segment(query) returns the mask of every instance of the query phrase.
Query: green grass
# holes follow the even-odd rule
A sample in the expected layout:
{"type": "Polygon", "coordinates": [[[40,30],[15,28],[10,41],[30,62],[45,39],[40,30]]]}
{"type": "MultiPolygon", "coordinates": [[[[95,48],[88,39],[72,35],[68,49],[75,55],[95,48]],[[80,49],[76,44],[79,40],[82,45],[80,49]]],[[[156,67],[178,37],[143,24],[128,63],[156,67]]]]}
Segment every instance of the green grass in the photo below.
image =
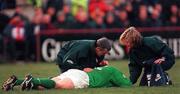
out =
{"type": "MultiPolygon", "coordinates": [[[[98,94],[96,93],[101,94],[180,94],[180,74],[179,76],[180,70],[180,59],[178,59],[177,58],[176,63],[170,71],[168,71],[172,79],[174,84],[173,86],[159,87],[150,87],[152,88],[146,87],[138,87],[138,84],[137,84],[130,88],[120,88],[116,87],[110,88],[91,88],[83,89],[65,90],[54,90],[56,89],[41,91],[34,90],[32,91],[22,91],[17,87],[13,90],[15,91],[5,92],[1,90],[0,89],[0,94],[98,94]]],[[[0,64],[0,85],[2,85],[3,81],[7,79],[10,75],[14,74],[18,76],[19,77],[23,77],[28,73],[34,74],[32,75],[35,77],[50,77],[55,76],[59,74],[59,70],[57,66],[53,63],[28,63],[26,64],[18,63],[16,64],[0,64]]],[[[112,61],[111,60],[110,65],[116,67],[128,76],[129,76],[128,71],[128,66],[127,68],[128,61],[126,60],[122,60],[118,61],[112,61]]]]}

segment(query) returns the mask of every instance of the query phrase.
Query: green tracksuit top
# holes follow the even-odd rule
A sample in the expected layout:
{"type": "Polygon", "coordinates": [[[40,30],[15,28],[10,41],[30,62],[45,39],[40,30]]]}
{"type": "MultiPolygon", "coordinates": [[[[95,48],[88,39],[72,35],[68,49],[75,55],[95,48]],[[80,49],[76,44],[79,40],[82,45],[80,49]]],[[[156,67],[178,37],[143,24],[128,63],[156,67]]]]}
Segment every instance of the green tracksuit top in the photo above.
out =
{"type": "Polygon", "coordinates": [[[140,75],[143,67],[147,67],[152,64],[155,60],[159,58],[164,57],[166,58],[167,68],[168,70],[168,67],[173,65],[175,63],[174,60],[174,54],[173,50],[168,47],[167,44],[164,43],[156,37],[154,36],[150,36],[152,37],[143,37],[141,45],[137,45],[131,49],[130,50],[129,55],[130,61],[129,65],[130,77],[130,81],[131,79],[132,83],[136,83],[136,82],[140,75]]]}
{"type": "Polygon", "coordinates": [[[103,87],[127,87],[131,86],[131,83],[129,79],[127,78],[126,77],[123,73],[116,69],[116,68],[108,66],[103,66],[105,67],[99,67],[95,68],[92,72],[89,72],[87,73],[89,77],[89,86],[90,88],[103,87]]]}
{"type": "Polygon", "coordinates": [[[57,56],[57,63],[61,66],[69,67],[66,69],[79,69],[81,70],[87,67],[92,68],[97,67],[99,66],[99,62],[101,62],[104,58],[104,56],[99,57],[97,56],[96,55],[95,49],[96,45],[96,40],[73,40],[75,41],[71,41],[63,46],[57,56]]]}

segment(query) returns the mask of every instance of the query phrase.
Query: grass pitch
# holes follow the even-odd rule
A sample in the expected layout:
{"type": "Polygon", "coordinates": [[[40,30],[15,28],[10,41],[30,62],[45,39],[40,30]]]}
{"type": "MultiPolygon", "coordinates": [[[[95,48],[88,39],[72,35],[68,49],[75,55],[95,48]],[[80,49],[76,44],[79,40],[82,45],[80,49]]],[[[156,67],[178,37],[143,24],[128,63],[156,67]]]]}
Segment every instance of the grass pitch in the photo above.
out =
{"type": "MultiPolygon", "coordinates": [[[[14,91],[5,92],[0,89],[0,94],[180,94],[180,59],[176,59],[176,63],[171,70],[168,71],[173,82],[173,84],[172,86],[160,87],[138,87],[138,83],[132,87],[130,88],[122,88],[118,87],[106,88],[93,88],[81,89],[67,90],[61,89],[63,90],[55,90],[55,89],[40,91],[35,90],[29,91],[22,91],[17,87],[14,88],[14,91]]],[[[59,70],[57,66],[53,63],[24,63],[8,64],[2,63],[4,64],[0,64],[0,85],[2,85],[3,81],[7,79],[10,75],[14,74],[19,77],[24,79],[24,75],[30,73],[35,77],[51,77],[55,76],[59,74],[59,70]]],[[[110,65],[116,67],[128,76],[129,76],[128,71],[128,61],[126,60],[121,60],[119,61],[110,61],[110,65]]]]}

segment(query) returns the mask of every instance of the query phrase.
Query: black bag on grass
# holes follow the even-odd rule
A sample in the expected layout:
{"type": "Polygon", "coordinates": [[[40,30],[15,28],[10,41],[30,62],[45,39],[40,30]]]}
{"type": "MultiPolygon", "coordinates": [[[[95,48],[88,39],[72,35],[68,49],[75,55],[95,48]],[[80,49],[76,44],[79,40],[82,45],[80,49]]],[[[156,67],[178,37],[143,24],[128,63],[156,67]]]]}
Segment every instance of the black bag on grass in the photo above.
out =
{"type": "Polygon", "coordinates": [[[163,71],[163,70],[160,65],[156,64],[153,64],[152,68],[151,73],[146,75],[147,77],[147,86],[159,86],[172,85],[172,83],[167,73],[163,71]]]}

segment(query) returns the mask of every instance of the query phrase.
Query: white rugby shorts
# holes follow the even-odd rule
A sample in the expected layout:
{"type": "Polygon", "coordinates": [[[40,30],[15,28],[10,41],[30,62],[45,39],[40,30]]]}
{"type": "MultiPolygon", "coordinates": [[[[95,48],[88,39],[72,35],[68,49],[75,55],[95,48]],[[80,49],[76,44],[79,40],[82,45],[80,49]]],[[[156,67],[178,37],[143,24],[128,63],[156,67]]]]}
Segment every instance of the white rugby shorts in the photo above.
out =
{"type": "Polygon", "coordinates": [[[59,79],[63,79],[67,78],[71,79],[74,85],[74,88],[87,88],[89,85],[89,78],[86,72],[82,71],[83,70],[73,69],[69,69],[69,70],[63,73],[58,76],[59,79]]]}

